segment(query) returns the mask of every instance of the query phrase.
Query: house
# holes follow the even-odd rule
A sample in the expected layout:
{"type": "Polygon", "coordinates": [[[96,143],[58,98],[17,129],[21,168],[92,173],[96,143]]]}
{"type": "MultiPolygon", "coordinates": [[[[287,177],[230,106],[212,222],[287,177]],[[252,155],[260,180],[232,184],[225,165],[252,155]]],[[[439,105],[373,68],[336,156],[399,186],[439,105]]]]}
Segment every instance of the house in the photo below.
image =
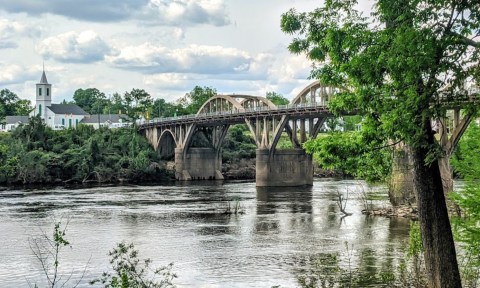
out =
{"type": "Polygon", "coordinates": [[[6,116],[5,119],[5,123],[0,124],[0,131],[2,131],[4,132],[13,130],[20,125],[25,124],[27,124],[29,121],[29,116],[6,116]]]}
{"type": "Polygon", "coordinates": [[[82,119],[81,124],[90,125],[97,129],[100,127],[115,128],[120,128],[129,126],[131,124],[128,116],[121,114],[95,114],[93,115],[89,115],[82,119]]]}

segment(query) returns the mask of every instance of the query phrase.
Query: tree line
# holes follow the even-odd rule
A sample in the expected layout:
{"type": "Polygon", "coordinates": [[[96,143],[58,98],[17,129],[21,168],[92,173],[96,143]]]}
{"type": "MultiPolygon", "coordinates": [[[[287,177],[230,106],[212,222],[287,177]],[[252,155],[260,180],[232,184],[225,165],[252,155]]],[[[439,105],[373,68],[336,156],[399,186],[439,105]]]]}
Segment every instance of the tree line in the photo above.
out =
{"type": "MultiPolygon", "coordinates": [[[[153,150],[144,137],[139,135],[134,127],[123,129],[102,129],[96,130],[88,126],[80,125],[75,129],[68,129],[60,131],[52,131],[38,116],[31,118],[28,124],[21,125],[10,133],[0,133],[0,184],[78,183],[93,182],[107,183],[111,182],[136,181],[140,182],[172,179],[173,175],[162,166],[158,153],[153,150]]],[[[133,120],[144,118],[170,117],[178,115],[195,114],[206,101],[217,94],[216,88],[195,86],[193,89],[175,102],[166,102],[163,98],[155,99],[143,89],[133,89],[122,94],[114,93],[110,98],[96,88],[76,89],[71,102],[63,101],[64,104],[76,104],[91,114],[124,114],[133,120]]],[[[223,162],[232,163],[241,159],[255,157],[255,144],[248,134],[247,128],[241,125],[236,125],[227,134],[224,145],[223,162]]],[[[29,100],[21,100],[15,93],[3,88],[0,92],[0,123],[4,121],[6,116],[28,115],[33,109],[29,100]]],[[[265,96],[278,105],[288,104],[289,100],[276,92],[270,92],[265,96]]]]}
{"type": "MultiPolygon", "coordinates": [[[[143,89],[139,89],[135,88],[122,94],[118,93],[114,93],[108,97],[105,93],[96,88],[80,88],[75,91],[71,101],[64,100],[62,104],[76,104],[90,114],[124,114],[133,120],[138,119],[142,117],[146,119],[169,117],[191,114],[196,114],[202,105],[210,98],[217,95],[217,89],[210,87],[195,86],[192,90],[173,102],[168,102],[162,98],[155,98],[149,93],[143,89]]],[[[13,92],[5,88],[0,91],[0,123],[5,123],[5,116],[27,116],[33,109],[31,100],[21,99],[13,92]]],[[[278,105],[285,105],[289,103],[289,100],[279,93],[273,92],[267,92],[266,97],[274,103],[278,105]]]]}
{"type": "Polygon", "coordinates": [[[145,138],[138,134],[135,128],[110,129],[104,128],[95,130],[92,126],[81,125],[75,129],[70,129],[55,131],[45,125],[41,118],[37,116],[31,118],[29,123],[18,127],[10,133],[0,133],[0,184],[25,184],[86,183],[91,182],[98,183],[139,182],[158,181],[172,179],[171,175],[159,163],[159,155],[152,148],[145,138]]]}

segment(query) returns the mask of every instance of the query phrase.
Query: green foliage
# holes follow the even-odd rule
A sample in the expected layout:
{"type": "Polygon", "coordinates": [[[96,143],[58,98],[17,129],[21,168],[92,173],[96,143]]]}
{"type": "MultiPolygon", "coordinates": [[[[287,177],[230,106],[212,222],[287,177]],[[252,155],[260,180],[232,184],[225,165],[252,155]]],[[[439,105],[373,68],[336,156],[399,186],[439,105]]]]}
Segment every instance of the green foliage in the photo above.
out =
{"type": "Polygon", "coordinates": [[[222,145],[223,152],[222,153],[222,161],[225,163],[232,163],[237,162],[242,159],[251,159],[256,157],[256,146],[253,138],[248,135],[248,129],[245,125],[237,124],[239,125],[234,125],[229,129],[225,138],[222,145]]]}
{"type": "Polygon", "coordinates": [[[32,105],[30,100],[23,99],[19,99],[15,104],[15,111],[14,115],[21,116],[25,116],[31,114],[29,113],[33,111],[32,105]]]}
{"type": "Polygon", "coordinates": [[[288,105],[290,101],[282,95],[275,92],[267,92],[266,94],[266,98],[272,102],[274,104],[278,106],[284,105],[288,105]]]}
{"type": "Polygon", "coordinates": [[[463,178],[467,180],[476,180],[480,179],[480,157],[478,151],[480,151],[480,126],[475,123],[471,123],[462,137],[454,154],[451,160],[451,163],[453,167],[455,172],[463,178]]]}
{"type": "Polygon", "coordinates": [[[409,238],[407,256],[410,257],[421,257],[421,256],[423,252],[423,247],[420,230],[419,223],[417,222],[412,221],[410,224],[409,238]]]}
{"type": "Polygon", "coordinates": [[[195,86],[191,92],[187,93],[184,97],[179,100],[179,104],[181,104],[185,108],[186,114],[196,114],[204,103],[210,98],[218,94],[217,93],[216,89],[211,87],[205,87],[195,86]]]}
{"type": "Polygon", "coordinates": [[[150,110],[150,114],[152,115],[152,118],[170,117],[182,115],[188,114],[183,106],[179,104],[169,103],[167,102],[163,99],[156,99],[153,103],[153,105],[150,110]]]}
{"type": "MultiPolygon", "coordinates": [[[[444,154],[438,142],[434,140],[431,119],[445,118],[445,102],[461,101],[465,97],[464,83],[480,84],[480,45],[478,41],[480,1],[434,0],[430,1],[394,0],[380,0],[375,3],[369,17],[365,17],[357,8],[357,1],[347,0],[329,0],[321,7],[307,13],[299,13],[293,9],[282,15],[281,29],[294,37],[288,49],[295,54],[305,53],[315,66],[310,76],[323,84],[335,87],[340,91],[329,104],[329,109],[338,116],[347,112],[362,115],[362,140],[367,147],[381,147],[390,142],[395,143],[402,141],[409,147],[414,165],[415,184],[422,231],[425,247],[425,258],[430,271],[428,286],[460,287],[461,283],[457,267],[456,254],[450,231],[442,230],[449,222],[445,201],[441,196],[437,196],[443,184],[439,172],[438,158],[444,154]],[[434,240],[442,242],[442,246],[434,245],[434,240]]],[[[468,111],[473,112],[479,107],[469,103],[468,111]]],[[[342,148],[332,152],[349,153],[342,148]]]]}
{"type": "Polygon", "coordinates": [[[31,104],[30,100],[23,100],[19,99],[17,95],[13,92],[7,89],[2,89],[0,92],[0,123],[3,123],[5,116],[13,116],[17,115],[20,116],[28,115],[32,111],[31,104]]]}
{"type": "MultiPolygon", "coordinates": [[[[41,236],[40,236],[29,239],[30,248],[35,257],[40,263],[48,283],[48,287],[64,287],[69,281],[70,277],[63,277],[59,271],[60,263],[60,258],[62,250],[65,247],[70,246],[70,242],[65,238],[68,225],[68,223],[62,227],[60,222],[56,222],[54,226],[53,236],[49,236],[43,231],[41,236]]],[[[78,281],[73,287],[78,286],[78,281]]],[[[34,287],[38,287],[35,283],[34,287]]]]}
{"type": "Polygon", "coordinates": [[[103,129],[96,130],[89,126],[80,125],[77,129],[54,131],[44,125],[39,117],[33,117],[28,125],[21,126],[12,132],[0,135],[0,183],[19,183],[26,184],[39,183],[72,182],[80,183],[89,181],[102,182],[133,181],[154,181],[169,179],[169,175],[158,164],[159,156],[151,147],[145,138],[138,134],[134,128],[110,129],[103,129]]]}
{"type": "Polygon", "coordinates": [[[480,186],[478,182],[467,182],[463,190],[459,192],[452,193],[451,197],[461,209],[464,215],[462,218],[456,218],[454,222],[454,229],[456,238],[461,244],[468,254],[475,256],[472,260],[477,267],[480,268],[480,192],[480,186]]]}
{"type": "Polygon", "coordinates": [[[284,32],[295,36],[289,48],[292,53],[305,53],[314,64],[311,77],[319,80],[324,84],[340,88],[341,91],[329,105],[331,110],[339,114],[345,111],[354,112],[364,116],[362,123],[365,142],[403,141],[411,147],[434,149],[434,145],[427,136],[431,134],[430,119],[444,116],[445,111],[439,97],[453,101],[462,97],[462,86],[465,81],[479,82],[479,74],[475,68],[479,65],[480,52],[478,48],[480,44],[469,39],[480,27],[477,13],[469,13],[480,9],[480,4],[473,2],[467,4],[457,5],[455,1],[390,1],[386,0],[375,3],[371,17],[365,17],[355,9],[355,1],[326,1],[324,6],[308,13],[299,13],[293,9],[282,16],[281,27],[284,32]]]}
{"type": "Polygon", "coordinates": [[[78,105],[88,113],[93,114],[101,114],[107,104],[107,100],[105,94],[96,88],[88,88],[86,89],[77,89],[74,93],[73,97],[74,103],[78,105]]]}
{"type": "Polygon", "coordinates": [[[7,116],[15,115],[15,104],[19,99],[17,95],[11,91],[7,89],[4,89],[0,90],[0,120],[7,116]]]}
{"type": "Polygon", "coordinates": [[[129,92],[125,92],[124,99],[125,99],[126,113],[129,117],[131,119],[135,120],[141,118],[142,116],[146,118],[147,111],[152,106],[153,101],[149,93],[142,89],[133,89],[129,92]]]}
{"type": "Polygon", "coordinates": [[[477,287],[480,276],[480,184],[478,181],[480,177],[480,147],[480,127],[474,123],[471,123],[461,140],[452,160],[452,164],[456,172],[465,179],[465,186],[461,191],[450,193],[450,197],[460,208],[463,213],[463,217],[455,217],[453,220],[453,228],[455,238],[462,248],[463,253],[461,259],[463,264],[461,271],[466,287],[477,287]]]}
{"type": "Polygon", "coordinates": [[[279,149],[293,149],[293,145],[292,142],[289,137],[286,133],[284,133],[281,135],[276,148],[279,149]]]}
{"type": "Polygon", "coordinates": [[[149,93],[142,89],[133,89],[129,92],[125,92],[123,96],[118,93],[114,93],[111,97],[107,99],[104,93],[95,88],[88,88],[86,89],[77,89],[73,95],[74,103],[83,108],[87,113],[94,114],[127,114],[129,118],[135,120],[143,117],[147,118],[147,111],[151,113],[153,101],[149,93]]]}
{"type": "Polygon", "coordinates": [[[359,128],[356,126],[362,122],[362,117],[358,115],[354,115],[356,116],[346,116],[342,117],[343,121],[343,129],[346,131],[355,131],[359,128]]]}
{"type": "Polygon", "coordinates": [[[108,111],[104,111],[104,112],[116,114],[116,113],[121,114],[125,114],[127,110],[127,108],[124,100],[121,94],[117,93],[115,93],[110,97],[112,98],[108,99],[109,103],[107,107],[108,111]]]}
{"type": "Polygon", "coordinates": [[[358,132],[331,132],[328,136],[309,140],[303,145],[307,152],[313,154],[315,159],[317,160],[322,168],[329,170],[336,170],[359,178],[363,178],[369,181],[382,181],[390,174],[392,155],[389,150],[376,147],[366,146],[362,134],[358,132]]]}
{"type": "Polygon", "coordinates": [[[117,288],[131,287],[140,288],[158,288],[175,287],[172,280],[178,276],[171,272],[173,264],[158,268],[150,268],[151,260],[147,259],[143,260],[139,259],[138,252],[135,248],[132,242],[130,245],[123,242],[117,244],[116,248],[109,252],[110,260],[114,273],[106,272],[102,274],[101,278],[91,281],[90,284],[101,283],[104,287],[117,288]]]}

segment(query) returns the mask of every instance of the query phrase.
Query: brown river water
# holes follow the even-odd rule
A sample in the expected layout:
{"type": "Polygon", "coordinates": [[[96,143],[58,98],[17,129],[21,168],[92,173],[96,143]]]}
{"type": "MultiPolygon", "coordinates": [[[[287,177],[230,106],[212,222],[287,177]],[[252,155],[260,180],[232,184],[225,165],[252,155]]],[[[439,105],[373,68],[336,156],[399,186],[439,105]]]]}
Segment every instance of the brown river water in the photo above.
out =
{"type": "Polygon", "coordinates": [[[153,266],[161,266],[173,262],[173,271],[179,277],[173,282],[180,287],[299,287],[298,279],[318,255],[337,254],[341,267],[366,267],[374,272],[393,263],[404,256],[402,249],[408,238],[409,220],[366,216],[360,213],[363,208],[362,194],[367,190],[374,195],[372,202],[377,207],[387,206],[386,188],[382,186],[370,187],[363,182],[350,180],[316,179],[312,188],[279,188],[257,189],[254,182],[193,182],[154,186],[114,186],[73,189],[62,188],[44,189],[0,189],[0,287],[27,287],[36,283],[40,287],[46,287],[46,280],[39,262],[32,252],[28,241],[44,232],[51,236],[55,222],[68,223],[65,238],[72,244],[60,251],[59,268],[64,280],[71,275],[66,287],[71,287],[84,275],[78,287],[92,287],[87,283],[110,269],[108,252],[120,241],[133,242],[140,253],[140,257],[153,259],[153,266]],[[345,209],[354,215],[342,218],[337,203],[337,192],[349,197],[345,209]],[[228,204],[233,207],[237,202],[243,214],[225,214],[228,204]]]}

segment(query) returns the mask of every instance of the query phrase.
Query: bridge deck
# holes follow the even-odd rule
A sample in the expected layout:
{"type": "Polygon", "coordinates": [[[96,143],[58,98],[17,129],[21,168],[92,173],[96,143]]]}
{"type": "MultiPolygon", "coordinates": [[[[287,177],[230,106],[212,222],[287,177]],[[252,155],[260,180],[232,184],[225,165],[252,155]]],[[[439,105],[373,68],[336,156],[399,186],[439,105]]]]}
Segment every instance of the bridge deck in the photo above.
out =
{"type": "Polygon", "coordinates": [[[151,127],[155,127],[172,125],[193,124],[191,123],[199,124],[203,126],[226,124],[233,124],[244,123],[246,118],[252,118],[274,116],[280,116],[287,115],[291,118],[308,118],[308,116],[312,116],[312,117],[324,115],[328,116],[333,114],[328,109],[326,105],[314,105],[309,104],[305,105],[286,105],[273,108],[269,107],[262,107],[250,108],[240,111],[228,111],[187,115],[149,120],[140,123],[140,130],[151,127]]]}

